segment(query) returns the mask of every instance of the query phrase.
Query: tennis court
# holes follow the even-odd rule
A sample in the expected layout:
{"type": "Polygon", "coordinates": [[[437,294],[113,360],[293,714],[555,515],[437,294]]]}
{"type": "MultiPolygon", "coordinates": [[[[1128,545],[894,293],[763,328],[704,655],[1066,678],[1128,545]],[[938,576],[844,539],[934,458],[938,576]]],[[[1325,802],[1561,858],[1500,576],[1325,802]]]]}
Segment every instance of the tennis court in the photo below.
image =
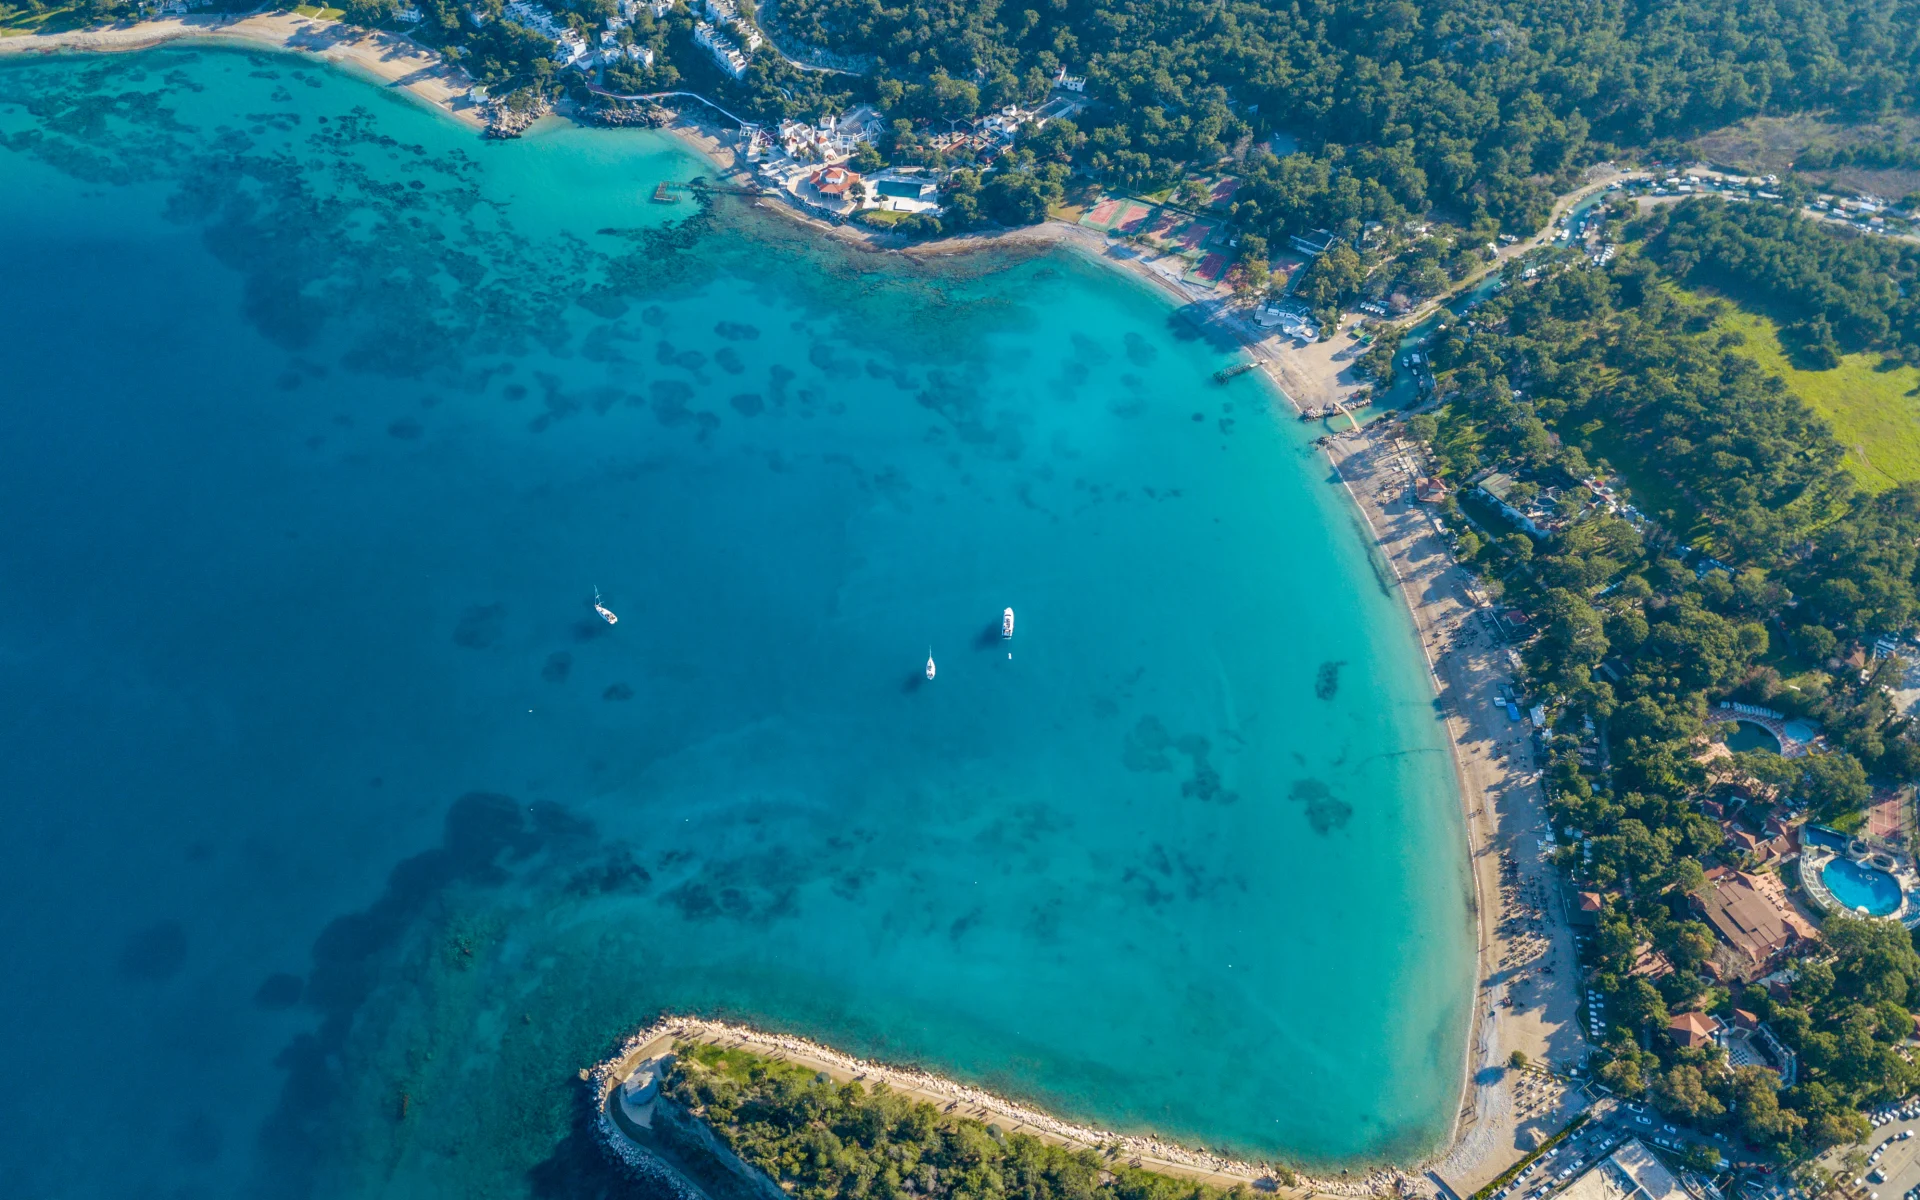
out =
{"type": "Polygon", "coordinates": [[[1173,209],[1159,209],[1143,230],[1144,237],[1163,243],[1172,244],[1191,219],[1173,209]]]}
{"type": "Polygon", "coordinates": [[[1219,284],[1229,269],[1230,259],[1225,255],[1217,252],[1207,254],[1202,258],[1184,274],[1183,279],[1188,282],[1204,283],[1210,286],[1219,284]]]}
{"type": "Polygon", "coordinates": [[[1110,233],[1129,234],[1138,232],[1156,213],[1155,207],[1130,199],[1110,197],[1097,202],[1078,220],[1082,226],[1110,233]]]}
{"type": "Polygon", "coordinates": [[[1173,240],[1175,244],[1181,252],[1196,252],[1202,249],[1212,241],[1220,226],[1214,222],[1202,220],[1195,220],[1185,226],[1173,240]]]}
{"type": "Polygon", "coordinates": [[[1113,198],[1106,198],[1096,203],[1079,218],[1079,225],[1103,231],[1111,229],[1124,201],[1113,198]]]}

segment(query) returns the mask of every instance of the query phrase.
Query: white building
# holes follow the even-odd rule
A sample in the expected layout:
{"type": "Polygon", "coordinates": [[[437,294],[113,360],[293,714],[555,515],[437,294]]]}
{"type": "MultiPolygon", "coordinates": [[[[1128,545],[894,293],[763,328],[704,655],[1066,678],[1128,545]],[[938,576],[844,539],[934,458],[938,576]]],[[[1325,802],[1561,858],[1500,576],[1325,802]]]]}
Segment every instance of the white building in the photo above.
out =
{"type": "Polygon", "coordinates": [[[535,5],[525,0],[514,0],[504,6],[503,13],[508,19],[557,41],[565,27],[550,10],[535,5]]]}
{"type": "Polygon", "coordinates": [[[555,48],[551,57],[563,66],[573,65],[589,57],[591,50],[585,38],[574,30],[564,29],[555,38],[555,48]]]}
{"type": "Polygon", "coordinates": [[[743,75],[747,66],[747,58],[731,40],[705,21],[697,21],[695,28],[695,41],[709,50],[718,65],[731,76],[737,79],[743,75]]]}

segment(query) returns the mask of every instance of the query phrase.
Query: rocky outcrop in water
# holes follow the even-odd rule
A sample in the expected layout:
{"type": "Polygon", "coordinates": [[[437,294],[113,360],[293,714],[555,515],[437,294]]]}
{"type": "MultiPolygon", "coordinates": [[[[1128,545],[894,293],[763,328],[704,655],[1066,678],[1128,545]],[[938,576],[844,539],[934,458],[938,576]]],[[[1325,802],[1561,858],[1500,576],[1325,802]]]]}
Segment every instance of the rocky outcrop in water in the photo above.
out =
{"type": "Polygon", "coordinates": [[[503,105],[495,105],[489,111],[485,134],[488,138],[507,139],[519,137],[538,120],[552,111],[552,105],[542,97],[526,108],[509,108],[503,105]]]}
{"type": "Polygon", "coordinates": [[[669,123],[672,118],[671,112],[655,104],[608,100],[598,104],[588,111],[587,118],[596,125],[612,127],[634,127],[659,128],[669,123]]]}

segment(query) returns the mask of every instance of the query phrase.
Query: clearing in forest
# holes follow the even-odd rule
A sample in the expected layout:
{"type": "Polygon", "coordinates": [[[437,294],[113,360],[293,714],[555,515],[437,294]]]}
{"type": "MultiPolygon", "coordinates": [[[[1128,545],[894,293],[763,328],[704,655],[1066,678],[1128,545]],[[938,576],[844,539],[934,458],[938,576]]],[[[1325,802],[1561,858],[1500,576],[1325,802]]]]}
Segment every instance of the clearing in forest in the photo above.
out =
{"type": "Polygon", "coordinates": [[[1787,381],[1789,388],[1831,424],[1837,438],[1846,448],[1846,464],[1863,489],[1877,492],[1907,481],[1920,480],[1920,368],[1890,365],[1878,352],[1846,354],[1836,369],[1816,371],[1794,366],[1778,337],[1778,326],[1769,318],[1735,307],[1722,316],[1721,326],[1741,333],[1747,341],[1737,350],[1787,381]]]}

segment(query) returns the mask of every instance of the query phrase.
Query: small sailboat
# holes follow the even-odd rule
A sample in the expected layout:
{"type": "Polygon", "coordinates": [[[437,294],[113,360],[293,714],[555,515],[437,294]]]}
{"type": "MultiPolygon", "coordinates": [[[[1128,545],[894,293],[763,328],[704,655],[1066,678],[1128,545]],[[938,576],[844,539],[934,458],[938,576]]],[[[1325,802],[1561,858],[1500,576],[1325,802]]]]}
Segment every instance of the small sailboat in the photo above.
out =
{"type": "Polygon", "coordinates": [[[936,666],[931,651],[929,647],[929,655],[926,663],[925,672],[926,679],[930,681],[934,680],[936,673],[936,666]]]}
{"type": "Polygon", "coordinates": [[[1014,610],[1008,606],[1004,611],[1001,632],[1002,639],[1010,640],[1014,634],[1015,622],[1014,610]]]}
{"type": "Polygon", "coordinates": [[[594,591],[594,601],[593,606],[597,614],[609,625],[617,625],[618,618],[615,613],[605,606],[602,602],[601,594],[596,584],[594,591]]]}

